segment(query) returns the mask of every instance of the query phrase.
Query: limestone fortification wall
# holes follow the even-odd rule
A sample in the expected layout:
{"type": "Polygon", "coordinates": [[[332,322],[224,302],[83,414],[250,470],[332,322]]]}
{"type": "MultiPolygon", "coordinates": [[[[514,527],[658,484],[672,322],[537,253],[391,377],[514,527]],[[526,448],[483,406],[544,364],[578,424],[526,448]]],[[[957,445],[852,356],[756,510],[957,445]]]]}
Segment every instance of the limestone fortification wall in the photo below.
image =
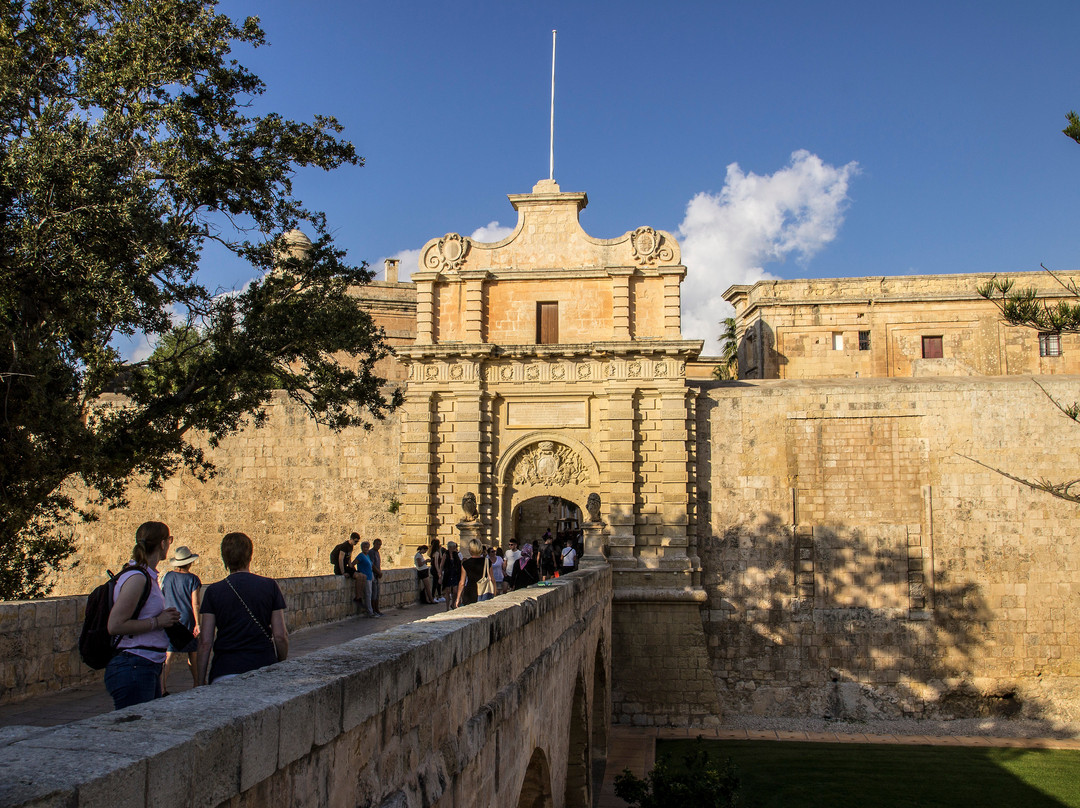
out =
{"type": "MultiPolygon", "coordinates": [[[[19,701],[50,691],[101,679],[104,672],[91,670],[82,663],[78,650],[78,641],[85,613],[86,595],[76,595],[29,601],[0,601],[0,704],[19,701]]],[[[357,613],[352,582],[339,576],[326,576],[277,579],[287,604],[287,625],[291,631],[322,623],[339,620],[357,613]]],[[[381,608],[410,605],[418,601],[418,590],[414,571],[410,568],[384,571],[380,602],[381,608]]],[[[212,583],[214,579],[205,579],[203,584],[212,583]]]]}
{"type": "Polygon", "coordinates": [[[768,715],[797,714],[844,716],[1015,714],[1080,722],[1080,542],[1076,530],[1078,506],[1032,491],[965,457],[1022,477],[1067,480],[1079,477],[1080,428],[1058,411],[1039,387],[1068,404],[1080,397],[1077,377],[1029,378],[730,383],[706,386],[699,401],[699,488],[702,498],[699,550],[709,602],[703,614],[718,689],[725,711],[768,715]]]}
{"type": "Polygon", "coordinates": [[[609,712],[611,573],[605,566],[568,575],[548,589],[533,588],[368,636],[217,684],[57,728],[14,727],[0,734],[0,805],[247,806],[312,805],[432,806],[553,804],[589,807],[594,763],[602,772],[609,712]]]}
{"type": "Polygon", "coordinates": [[[99,521],[76,526],[78,565],[57,579],[53,595],[83,594],[105,580],[105,569],[117,570],[130,556],[136,528],[147,519],[168,523],[177,545],[186,545],[201,556],[192,569],[205,581],[219,580],[225,572],[219,556],[220,538],[232,530],[245,532],[254,540],[253,572],[275,578],[321,576],[330,571],[330,551],[355,530],[366,540],[383,538],[383,564],[387,567],[411,565],[412,554],[400,549],[398,519],[392,503],[402,500],[399,456],[400,428],[395,414],[368,430],[358,428],[334,432],[313,422],[304,410],[279,393],[266,408],[270,417],[266,427],[246,430],[225,440],[209,453],[218,468],[218,475],[204,484],[183,472],[167,482],[161,492],[148,492],[136,482],[131,487],[128,508],[101,512],[99,521]]]}

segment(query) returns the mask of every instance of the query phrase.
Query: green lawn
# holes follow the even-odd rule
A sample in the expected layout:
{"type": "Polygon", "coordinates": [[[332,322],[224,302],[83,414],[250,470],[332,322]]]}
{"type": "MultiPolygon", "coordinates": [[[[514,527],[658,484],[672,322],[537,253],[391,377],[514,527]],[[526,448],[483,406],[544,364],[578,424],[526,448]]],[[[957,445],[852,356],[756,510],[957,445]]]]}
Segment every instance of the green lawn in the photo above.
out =
{"type": "MultiPolygon", "coordinates": [[[[872,806],[876,808],[941,808],[959,806],[967,808],[1080,808],[1080,751],[1026,749],[740,741],[703,741],[714,759],[733,758],[740,774],[742,808],[803,808],[851,806],[872,806]]],[[[657,755],[668,754],[677,766],[696,741],[657,741],[657,755]]]]}

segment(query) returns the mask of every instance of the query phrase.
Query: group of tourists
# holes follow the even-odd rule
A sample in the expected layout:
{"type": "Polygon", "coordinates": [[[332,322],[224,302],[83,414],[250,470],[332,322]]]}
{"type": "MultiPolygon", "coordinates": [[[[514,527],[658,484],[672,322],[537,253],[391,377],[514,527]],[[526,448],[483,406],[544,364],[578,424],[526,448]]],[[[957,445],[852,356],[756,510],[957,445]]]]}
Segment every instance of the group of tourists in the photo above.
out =
{"type": "Polygon", "coordinates": [[[509,549],[484,545],[476,539],[470,540],[464,551],[459,551],[457,542],[450,540],[444,547],[437,538],[428,545],[419,545],[413,559],[422,599],[426,604],[443,603],[450,609],[489,599],[499,594],[524,588],[572,571],[576,568],[579,550],[571,538],[555,545],[550,531],[546,531],[541,540],[520,544],[515,538],[508,541],[509,549]]]}
{"type": "Polygon", "coordinates": [[[205,588],[190,568],[199,556],[181,545],[169,556],[173,538],[167,524],[147,521],[138,528],[131,559],[114,580],[107,626],[116,652],[105,667],[105,684],[117,710],[167,695],[166,684],[170,665],[177,654],[184,654],[196,687],[228,679],[287,658],[289,646],[284,598],[275,580],[250,573],[254,542],[244,533],[234,532],[223,536],[220,549],[228,577],[205,588]],[[158,571],[165,563],[170,568],[167,573],[158,571]]]}
{"type": "MultiPolygon", "coordinates": [[[[287,658],[289,647],[284,598],[276,580],[249,572],[255,546],[247,534],[236,532],[223,536],[220,551],[228,576],[206,588],[191,568],[199,556],[183,545],[170,554],[174,539],[166,523],[151,521],[139,526],[130,560],[113,580],[107,622],[113,653],[105,667],[105,684],[117,710],[167,695],[167,678],[176,655],[184,656],[195,687],[225,680],[287,658]]],[[[461,552],[455,541],[418,546],[414,561],[422,599],[427,603],[446,603],[447,610],[474,603],[574,571],[579,551],[572,540],[554,544],[549,530],[538,542],[509,541],[509,548],[486,546],[473,538],[461,552]]],[[[330,553],[335,574],[354,579],[356,601],[368,617],[380,617],[381,539],[363,543],[355,532],[330,553]]]]}
{"type": "Polygon", "coordinates": [[[358,533],[352,532],[348,540],[334,547],[331,553],[331,562],[335,575],[343,576],[353,579],[355,586],[354,602],[360,605],[365,615],[371,618],[380,618],[386,616],[380,611],[379,604],[381,581],[383,574],[381,556],[382,539],[376,539],[372,542],[361,541],[358,533]],[[353,559],[352,554],[358,543],[361,551],[353,559]]]}

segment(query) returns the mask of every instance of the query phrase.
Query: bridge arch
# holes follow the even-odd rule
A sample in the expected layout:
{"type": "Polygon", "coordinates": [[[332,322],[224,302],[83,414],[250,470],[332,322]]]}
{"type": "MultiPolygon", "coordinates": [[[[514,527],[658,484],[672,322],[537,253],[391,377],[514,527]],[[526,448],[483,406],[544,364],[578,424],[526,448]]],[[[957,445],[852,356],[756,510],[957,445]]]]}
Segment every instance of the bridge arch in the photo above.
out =
{"type": "Polygon", "coordinates": [[[591,765],[591,741],[588,722],[588,708],[583,677],[579,674],[576,679],[571,705],[571,711],[568,738],[568,752],[564,804],[568,808],[591,808],[591,795],[593,787],[591,765]]]}
{"type": "Polygon", "coordinates": [[[557,432],[544,430],[527,433],[514,441],[502,452],[496,466],[496,494],[499,504],[496,512],[499,516],[496,537],[499,542],[504,542],[513,536],[512,521],[514,510],[518,505],[536,497],[558,497],[573,503],[584,513],[589,492],[600,490],[600,466],[590,449],[579,441],[557,432]]]}
{"type": "Polygon", "coordinates": [[[542,749],[536,748],[531,756],[522,785],[517,804],[517,808],[552,808],[553,805],[549,764],[546,756],[542,749]]]}

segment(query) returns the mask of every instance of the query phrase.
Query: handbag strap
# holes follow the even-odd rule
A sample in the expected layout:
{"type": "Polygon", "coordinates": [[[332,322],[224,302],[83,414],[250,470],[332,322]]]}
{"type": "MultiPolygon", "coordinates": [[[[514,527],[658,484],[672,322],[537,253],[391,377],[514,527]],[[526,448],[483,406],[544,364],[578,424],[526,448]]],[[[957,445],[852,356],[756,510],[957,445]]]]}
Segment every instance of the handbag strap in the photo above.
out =
{"type": "Polygon", "coordinates": [[[252,620],[275,649],[275,652],[277,647],[272,637],[254,615],[252,611],[244,600],[240,595],[227,577],[225,580],[229,587],[240,601],[248,613],[252,620]]]}

